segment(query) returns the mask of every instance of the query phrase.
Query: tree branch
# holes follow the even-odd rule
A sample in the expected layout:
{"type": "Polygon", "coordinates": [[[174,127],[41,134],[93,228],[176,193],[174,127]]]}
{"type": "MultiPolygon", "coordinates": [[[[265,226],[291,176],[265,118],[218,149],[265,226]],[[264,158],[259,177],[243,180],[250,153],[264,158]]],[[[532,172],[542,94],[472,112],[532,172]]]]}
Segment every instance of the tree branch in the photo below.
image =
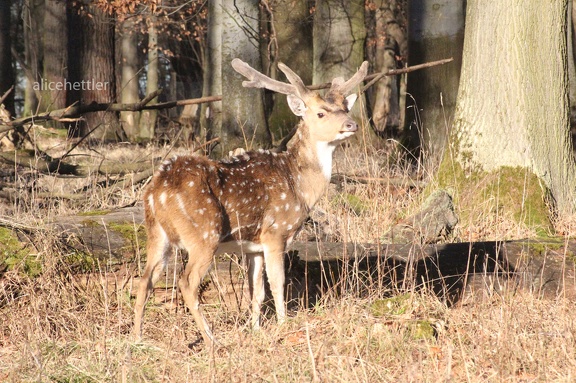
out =
{"type": "MultiPolygon", "coordinates": [[[[0,133],[6,132],[33,122],[42,121],[62,121],[66,119],[71,119],[79,117],[86,113],[105,111],[115,112],[126,111],[139,111],[146,110],[163,109],[187,105],[221,101],[223,96],[212,96],[190,99],[171,101],[149,105],[146,105],[161,93],[161,90],[157,90],[144,98],[139,102],[131,104],[117,103],[93,103],[86,105],[75,104],[58,110],[42,113],[32,116],[17,119],[7,122],[0,123],[0,133]]],[[[445,59],[421,64],[399,69],[368,75],[365,79],[368,83],[361,90],[361,94],[372,85],[383,77],[401,74],[448,63],[454,60],[452,58],[445,59]]],[[[324,89],[330,87],[332,83],[326,83],[322,84],[306,86],[312,90],[324,89]]]]}

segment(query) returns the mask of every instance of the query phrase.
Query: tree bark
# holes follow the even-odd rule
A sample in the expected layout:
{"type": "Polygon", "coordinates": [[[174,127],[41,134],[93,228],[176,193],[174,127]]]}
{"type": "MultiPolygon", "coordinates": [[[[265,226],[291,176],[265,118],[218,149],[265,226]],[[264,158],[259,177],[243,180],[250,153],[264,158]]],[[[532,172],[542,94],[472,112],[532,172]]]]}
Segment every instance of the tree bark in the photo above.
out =
{"type": "MultiPolygon", "coordinates": [[[[64,84],[67,77],[67,70],[68,52],[67,48],[68,32],[66,27],[67,23],[66,4],[63,2],[52,0],[47,0],[45,4],[44,25],[44,38],[43,42],[44,52],[44,58],[43,77],[46,81],[57,84],[64,84]]],[[[40,109],[43,111],[48,111],[60,109],[66,107],[66,91],[57,89],[54,87],[43,92],[40,109]]]]}
{"type": "MultiPolygon", "coordinates": [[[[367,55],[371,64],[371,72],[384,72],[396,69],[398,64],[398,57],[405,57],[407,53],[407,37],[405,29],[406,23],[400,2],[396,0],[378,0],[370,3],[367,12],[367,55]]],[[[389,76],[377,82],[367,92],[371,113],[373,129],[380,135],[397,137],[403,117],[403,113],[400,108],[402,96],[400,90],[402,76],[389,76]]]]}
{"type": "MultiPolygon", "coordinates": [[[[222,95],[222,37],[223,19],[222,0],[213,0],[209,4],[207,27],[207,42],[206,53],[203,65],[203,96],[222,95]]],[[[203,133],[207,141],[212,139],[217,136],[222,124],[222,101],[220,100],[207,104],[203,104],[201,108],[201,117],[200,122],[203,133]]]]}
{"type": "MultiPolygon", "coordinates": [[[[314,43],[314,66],[313,83],[319,83],[328,82],[337,77],[348,78],[356,72],[364,60],[364,44],[366,35],[364,21],[364,1],[352,0],[318,0],[316,4],[313,35],[314,43]]],[[[357,118],[367,114],[358,107],[355,107],[351,114],[357,118]]]]}
{"type": "MultiPolygon", "coordinates": [[[[534,172],[541,180],[550,193],[553,205],[560,216],[571,215],[576,211],[576,170],[569,133],[569,113],[567,59],[567,2],[561,0],[549,1],[545,7],[541,4],[527,3],[520,4],[513,0],[490,2],[468,1],[467,19],[462,70],[451,141],[451,151],[447,151],[445,158],[451,157],[465,169],[492,171],[504,167],[518,167],[534,172]]],[[[445,161],[447,167],[453,166],[454,162],[445,161]]]]}
{"type": "MultiPolygon", "coordinates": [[[[409,74],[407,92],[411,96],[406,99],[407,110],[405,125],[405,145],[418,159],[422,154],[434,164],[439,162],[448,138],[457,95],[461,64],[464,33],[465,2],[461,0],[411,0],[409,4],[408,59],[409,66],[452,56],[455,60],[449,65],[409,74]]],[[[486,46],[485,56],[493,59],[494,47],[486,46]]]]}
{"type": "MultiPolygon", "coordinates": [[[[271,48],[267,49],[266,56],[271,56],[269,60],[269,73],[271,77],[284,82],[283,76],[277,69],[277,63],[281,62],[294,69],[306,84],[312,84],[313,57],[312,32],[312,25],[308,1],[296,1],[274,0],[269,2],[269,8],[271,12],[271,19],[270,44],[271,48]]],[[[299,119],[289,108],[285,95],[274,93],[271,96],[273,100],[273,106],[268,118],[268,123],[273,139],[277,141],[288,135],[297,124],[299,119]]]]}
{"type": "MultiPolygon", "coordinates": [[[[158,32],[155,25],[156,21],[156,18],[152,16],[148,22],[148,56],[147,69],[146,94],[149,95],[158,90],[159,77],[158,32]]],[[[157,112],[153,110],[148,110],[141,113],[139,139],[142,140],[151,140],[154,136],[155,125],[156,125],[157,112]]],[[[157,101],[157,99],[153,99],[153,103],[157,101]]]]}
{"type": "MultiPolygon", "coordinates": [[[[11,1],[1,1],[0,4],[0,94],[3,94],[16,84],[14,75],[11,51],[12,46],[11,35],[11,1]]],[[[14,99],[14,90],[5,98],[4,105],[12,117],[15,116],[14,99]]]]}
{"type": "Polygon", "coordinates": [[[42,39],[43,31],[44,0],[26,0],[24,5],[23,16],[24,56],[24,71],[27,79],[24,94],[24,106],[23,115],[30,115],[36,112],[39,105],[39,101],[42,97],[42,92],[36,89],[34,85],[40,83],[42,71],[41,67],[43,59],[42,39]]]}
{"type": "Polygon", "coordinates": [[[221,66],[223,107],[222,114],[222,126],[217,134],[220,138],[220,145],[218,149],[218,155],[226,155],[232,150],[237,148],[270,147],[271,139],[264,112],[263,89],[249,88],[242,87],[242,76],[235,72],[230,64],[233,58],[240,58],[257,70],[261,71],[259,24],[259,9],[257,0],[222,0],[222,7],[222,62],[221,66]]]}
{"type": "MultiPolygon", "coordinates": [[[[132,17],[127,17],[122,24],[121,49],[121,103],[134,103],[139,101],[138,68],[137,36],[134,29],[136,20],[132,17]]],[[[126,111],[120,113],[121,123],[124,131],[130,141],[136,141],[138,136],[138,132],[140,117],[140,112],[136,111],[126,111]]]]}
{"type": "MultiPolygon", "coordinates": [[[[80,101],[84,104],[114,102],[116,94],[115,88],[116,84],[114,58],[114,27],[113,20],[96,7],[92,5],[89,9],[90,15],[86,14],[80,15],[80,22],[82,37],[82,48],[80,54],[80,101]]],[[[79,135],[84,135],[89,131],[97,129],[92,137],[101,140],[116,139],[117,130],[119,123],[116,114],[107,112],[100,112],[87,115],[85,120],[86,124],[81,124],[79,135]]],[[[74,30],[73,29],[72,33],[80,33],[74,30]]]]}

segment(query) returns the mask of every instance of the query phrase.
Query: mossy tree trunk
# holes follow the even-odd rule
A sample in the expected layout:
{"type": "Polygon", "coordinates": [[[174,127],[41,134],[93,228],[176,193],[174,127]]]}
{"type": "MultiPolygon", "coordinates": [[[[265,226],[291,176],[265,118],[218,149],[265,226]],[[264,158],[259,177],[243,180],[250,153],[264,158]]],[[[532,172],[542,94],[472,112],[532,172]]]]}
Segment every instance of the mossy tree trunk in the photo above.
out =
{"type": "Polygon", "coordinates": [[[525,210],[520,216],[536,221],[535,212],[540,208],[529,205],[528,201],[542,204],[542,191],[549,195],[556,211],[561,216],[572,215],[576,209],[576,169],[569,133],[569,116],[567,54],[567,1],[556,0],[545,3],[529,2],[518,3],[514,0],[504,0],[489,2],[470,0],[467,4],[466,27],[462,68],[454,122],[450,142],[439,170],[440,186],[456,186],[461,203],[466,196],[484,189],[484,202],[495,201],[501,214],[505,213],[502,209],[525,210]],[[487,182],[493,174],[498,174],[490,187],[487,182]],[[508,205],[498,200],[506,196],[508,205]],[[538,185],[538,181],[544,186],[543,191],[538,185]],[[477,184],[471,184],[470,180],[477,180],[477,184]]]}

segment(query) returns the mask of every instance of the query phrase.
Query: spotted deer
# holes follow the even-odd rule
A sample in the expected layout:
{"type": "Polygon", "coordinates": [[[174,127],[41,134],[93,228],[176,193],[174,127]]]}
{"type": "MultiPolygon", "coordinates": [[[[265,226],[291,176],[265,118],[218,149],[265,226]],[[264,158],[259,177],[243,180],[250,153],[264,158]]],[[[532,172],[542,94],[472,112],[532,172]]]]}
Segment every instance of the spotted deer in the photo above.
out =
{"type": "Polygon", "coordinates": [[[219,161],[199,156],[180,156],[164,162],[152,179],[144,194],[145,224],[147,235],[147,263],[138,289],[135,307],[134,329],[136,336],[140,338],[145,304],[166,263],[171,245],[186,250],[188,254],[188,261],[178,283],[185,303],[191,312],[206,344],[211,347],[214,341],[209,325],[199,308],[199,285],[211,265],[215,254],[241,252],[247,255],[251,304],[251,325],[256,329],[260,324],[261,306],[265,297],[263,274],[264,265],[274,301],[278,323],[285,321],[284,284],[284,252],[316,203],[329,184],[334,150],[341,141],[353,135],[358,129],[358,125],[348,114],[356,99],[355,88],[365,79],[368,63],[364,62],[358,72],[347,81],[336,77],[324,97],[306,87],[300,77],[283,64],[277,65],[287,78],[289,83],[274,80],[260,73],[241,60],[235,59],[231,62],[234,69],[250,80],[242,82],[245,87],[265,88],[286,95],[291,111],[301,118],[295,134],[286,151],[277,153],[263,150],[253,151],[219,161]]]}

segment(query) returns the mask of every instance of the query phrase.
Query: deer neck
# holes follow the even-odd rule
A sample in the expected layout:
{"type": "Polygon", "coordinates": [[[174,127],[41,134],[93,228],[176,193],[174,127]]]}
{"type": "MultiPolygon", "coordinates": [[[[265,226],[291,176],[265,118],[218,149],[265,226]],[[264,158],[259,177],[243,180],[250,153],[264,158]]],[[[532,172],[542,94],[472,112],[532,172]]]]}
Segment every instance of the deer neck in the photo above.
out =
{"type": "Polygon", "coordinates": [[[312,208],[318,200],[325,192],[329,184],[332,172],[333,155],[336,145],[332,143],[328,142],[313,140],[305,124],[301,121],[296,134],[290,143],[287,152],[288,157],[292,159],[297,177],[297,190],[301,196],[308,208],[312,208]]]}

